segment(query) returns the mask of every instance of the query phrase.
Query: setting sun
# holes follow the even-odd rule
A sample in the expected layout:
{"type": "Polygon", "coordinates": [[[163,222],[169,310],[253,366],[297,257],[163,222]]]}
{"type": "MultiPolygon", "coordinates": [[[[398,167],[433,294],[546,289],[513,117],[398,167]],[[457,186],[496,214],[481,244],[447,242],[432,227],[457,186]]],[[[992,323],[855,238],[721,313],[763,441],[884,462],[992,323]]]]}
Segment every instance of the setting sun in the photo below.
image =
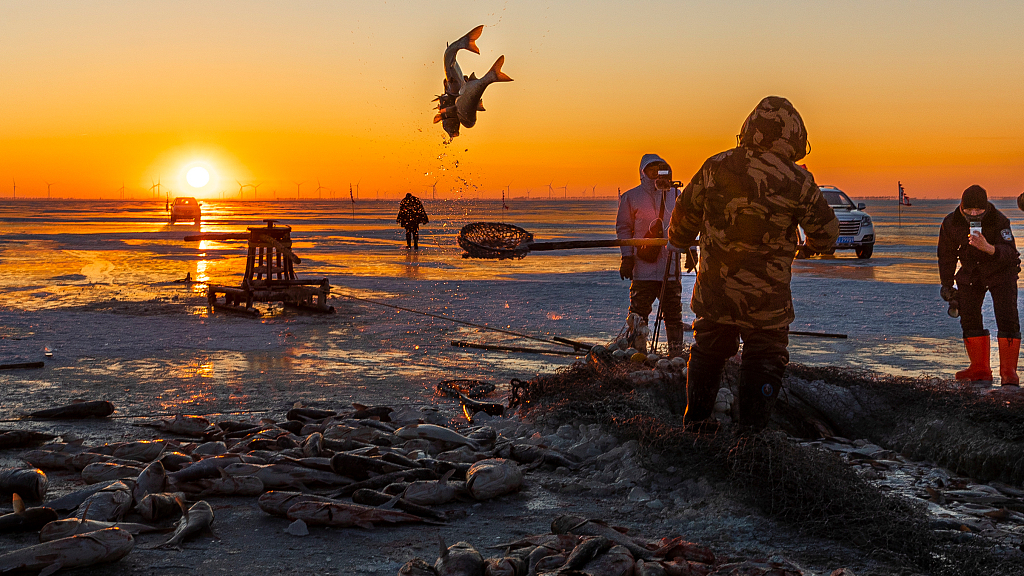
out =
{"type": "Polygon", "coordinates": [[[205,168],[199,167],[194,167],[188,171],[186,178],[187,182],[192,186],[196,188],[200,188],[204,186],[208,183],[210,178],[209,173],[205,168]]]}

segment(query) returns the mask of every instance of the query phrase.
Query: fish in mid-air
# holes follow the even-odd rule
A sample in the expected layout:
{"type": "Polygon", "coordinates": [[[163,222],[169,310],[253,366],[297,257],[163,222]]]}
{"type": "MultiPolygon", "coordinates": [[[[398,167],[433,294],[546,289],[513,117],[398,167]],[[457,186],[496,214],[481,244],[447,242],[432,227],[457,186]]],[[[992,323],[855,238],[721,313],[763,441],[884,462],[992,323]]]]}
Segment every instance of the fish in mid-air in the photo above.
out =
{"type": "Polygon", "coordinates": [[[445,83],[445,93],[457,96],[466,80],[456,58],[458,51],[464,49],[477,54],[481,54],[475,42],[480,36],[484,26],[479,25],[453,43],[449,44],[444,53],[445,83]]]}
{"type": "Polygon", "coordinates": [[[494,82],[513,81],[510,77],[500,71],[505,56],[501,56],[483,77],[478,78],[473,74],[465,76],[456,59],[459,50],[466,50],[479,54],[479,50],[475,42],[482,33],[483,25],[476,27],[459,39],[447,46],[444,56],[445,79],[443,83],[445,91],[435,99],[438,101],[438,113],[434,118],[435,123],[440,122],[451,139],[459,135],[460,126],[468,128],[476,124],[476,112],[485,110],[482,103],[482,95],[486,86],[494,82]]]}
{"type": "Polygon", "coordinates": [[[443,128],[450,138],[458,137],[460,125],[455,104],[460,91],[467,80],[462,71],[456,59],[459,50],[467,50],[474,53],[479,54],[479,50],[475,42],[482,33],[483,25],[476,27],[460,38],[447,46],[444,55],[445,78],[443,82],[444,92],[436,98],[439,112],[434,118],[434,123],[441,122],[443,128]]]}
{"type": "Polygon", "coordinates": [[[495,82],[510,82],[514,80],[500,70],[504,62],[503,54],[495,62],[487,73],[482,77],[478,79],[472,77],[464,84],[456,101],[457,116],[463,127],[470,128],[476,124],[476,112],[483,110],[482,103],[483,93],[487,86],[495,82]]]}

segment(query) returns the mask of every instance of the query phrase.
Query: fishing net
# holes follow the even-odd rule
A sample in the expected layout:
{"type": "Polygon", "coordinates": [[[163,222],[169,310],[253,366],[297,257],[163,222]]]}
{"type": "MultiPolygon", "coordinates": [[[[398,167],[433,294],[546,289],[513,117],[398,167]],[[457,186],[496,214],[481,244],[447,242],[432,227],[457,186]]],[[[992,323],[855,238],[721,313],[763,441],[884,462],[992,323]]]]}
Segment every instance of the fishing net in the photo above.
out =
{"type": "Polygon", "coordinates": [[[468,224],[462,228],[458,237],[458,244],[465,251],[464,258],[481,258],[500,259],[523,258],[530,250],[529,245],[534,239],[533,234],[519,227],[509,224],[489,222],[478,222],[468,224]]]}
{"type": "MultiPolygon", "coordinates": [[[[676,380],[641,384],[628,377],[635,365],[628,363],[576,363],[557,372],[527,381],[512,381],[510,400],[528,417],[553,427],[565,423],[599,423],[622,441],[636,440],[646,468],[663,472],[671,465],[680,478],[704,477],[716,482],[736,498],[760,510],[763,515],[790,526],[809,536],[831,538],[843,546],[852,545],[900,569],[898,573],[959,574],[1024,574],[1024,561],[1020,555],[1008,555],[982,536],[934,529],[925,513],[923,502],[897,496],[869,483],[831,451],[797,445],[784,432],[768,430],[755,435],[736,435],[728,428],[716,434],[690,432],[681,426],[681,418],[668,412],[664,398],[686,385],[676,380]]],[[[935,386],[920,378],[911,386],[894,386],[892,382],[873,382],[879,388],[902,388],[891,394],[918,410],[924,403],[951,409],[957,401],[949,395],[925,403],[922,396],[935,393],[935,386]]],[[[846,385],[865,385],[867,376],[837,369],[822,370],[790,365],[797,377],[832,376],[846,385]]],[[[1000,409],[981,399],[960,406],[972,415],[994,415],[1000,409]]],[[[738,365],[730,362],[724,384],[728,384],[737,377],[738,365]]],[[[1005,437],[1014,436],[1007,425],[1002,426],[1005,437]]],[[[933,437],[933,444],[944,444],[933,437]]],[[[997,416],[1000,422],[1009,416],[997,416]]]]}

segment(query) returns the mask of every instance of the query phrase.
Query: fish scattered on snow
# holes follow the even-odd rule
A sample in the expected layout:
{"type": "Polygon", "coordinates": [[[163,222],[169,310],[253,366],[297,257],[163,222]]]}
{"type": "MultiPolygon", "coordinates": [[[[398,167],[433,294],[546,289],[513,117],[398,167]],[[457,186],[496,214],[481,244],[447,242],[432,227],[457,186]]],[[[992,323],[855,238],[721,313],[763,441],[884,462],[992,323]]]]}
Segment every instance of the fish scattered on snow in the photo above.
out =
{"type": "Polygon", "coordinates": [[[291,520],[302,520],[308,525],[319,525],[343,527],[357,526],[364,528],[372,528],[374,524],[387,523],[408,523],[423,522],[424,518],[403,512],[385,508],[377,508],[342,502],[322,502],[308,501],[296,503],[287,510],[287,518],[291,520]]]}
{"type": "Polygon", "coordinates": [[[49,483],[47,476],[40,468],[1,468],[0,473],[0,493],[7,494],[19,494],[28,501],[42,501],[45,496],[49,483]]]}
{"type": "Polygon", "coordinates": [[[189,482],[173,482],[174,489],[199,497],[214,496],[257,496],[263,493],[265,489],[262,479],[252,476],[230,476],[220,468],[216,468],[219,476],[215,478],[202,478],[189,482]]]}
{"type": "Polygon", "coordinates": [[[27,507],[19,495],[15,493],[13,497],[13,503],[14,513],[0,515],[0,532],[24,530],[36,530],[57,519],[58,515],[54,509],[47,507],[27,507]]]}
{"type": "Polygon", "coordinates": [[[440,550],[440,555],[434,566],[439,576],[468,576],[480,574],[484,567],[484,561],[482,555],[468,542],[461,541],[446,548],[443,538],[439,536],[440,550]]]}
{"type": "Polygon", "coordinates": [[[433,566],[432,566],[420,558],[416,558],[409,561],[399,569],[397,576],[437,576],[437,573],[433,566]]]}
{"type": "Polygon", "coordinates": [[[420,506],[439,505],[445,504],[455,499],[458,492],[455,486],[447,482],[454,475],[454,470],[449,470],[438,481],[417,481],[412,483],[405,489],[402,497],[407,501],[420,506]]]}
{"type": "Polygon", "coordinates": [[[479,500],[486,500],[519,490],[523,482],[523,474],[519,467],[514,461],[501,458],[494,458],[479,461],[472,466],[467,474],[467,487],[473,497],[479,500]]]}
{"type": "Polygon", "coordinates": [[[134,538],[128,531],[117,528],[109,528],[101,530],[43,543],[0,555],[0,573],[17,572],[34,572],[42,576],[48,576],[59,570],[70,569],[119,560],[130,552],[134,545],[134,538]]]}
{"type": "Polygon", "coordinates": [[[182,505],[183,515],[176,525],[174,532],[169,539],[156,547],[160,548],[166,547],[179,549],[182,542],[186,539],[204,532],[210,532],[214,518],[214,513],[212,508],[205,500],[201,500],[186,510],[182,505]]]}
{"type": "Polygon", "coordinates": [[[48,542],[77,535],[84,534],[110,528],[117,528],[125,530],[134,535],[139,533],[160,532],[168,531],[170,529],[136,523],[118,522],[106,522],[94,520],[82,520],[75,518],[69,518],[50,522],[41,528],[39,536],[41,542],[48,542]]]}
{"type": "Polygon", "coordinates": [[[116,481],[96,492],[84,500],[77,515],[78,518],[105,521],[111,521],[120,520],[130,509],[132,502],[132,496],[130,488],[123,481],[116,481]]]}
{"type": "Polygon", "coordinates": [[[327,497],[297,492],[281,491],[269,491],[260,496],[258,502],[258,506],[265,512],[272,515],[285,518],[290,507],[301,502],[335,502],[337,501],[327,497]]]}
{"type": "Polygon", "coordinates": [[[28,417],[42,419],[70,419],[93,418],[100,418],[108,416],[115,411],[114,405],[108,401],[83,401],[79,400],[67,405],[34,412],[29,414],[28,417]]]}
{"type": "Polygon", "coordinates": [[[0,449],[22,448],[42,442],[50,440],[57,436],[51,434],[25,430],[0,430],[0,449]]]}
{"type": "Polygon", "coordinates": [[[573,515],[561,515],[553,520],[551,526],[552,533],[559,534],[572,534],[582,536],[602,536],[617,544],[625,546],[635,559],[648,559],[653,556],[652,552],[638,545],[627,536],[602,522],[573,515]]]}
{"type": "Polygon", "coordinates": [[[162,440],[150,441],[142,441],[128,442],[120,445],[115,448],[112,454],[115,458],[131,460],[147,463],[159,458],[167,447],[168,443],[162,440]]]}
{"type": "MultiPolygon", "coordinates": [[[[394,501],[394,507],[398,509],[420,517],[433,519],[442,522],[446,522],[447,518],[445,514],[434,510],[428,507],[412,503],[400,497],[397,501],[394,501]]],[[[353,503],[371,506],[379,506],[387,504],[394,500],[393,496],[377,491],[363,488],[356,491],[351,495],[353,503]]]]}
{"type": "Polygon", "coordinates": [[[175,415],[173,419],[159,419],[153,422],[142,424],[140,425],[154,427],[165,432],[186,436],[201,437],[206,433],[212,430],[212,425],[206,418],[199,416],[184,415],[179,413],[175,415]]]}
{"type": "Polygon", "coordinates": [[[57,499],[44,503],[49,507],[59,512],[65,512],[73,510],[77,508],[92,495],[106,488],[116,481],[111,480],[90,485],[57,499]]]}
{"type": "Polygon", "coordinates": [[[128,478],[135,478],[143,471],[143,467],[132,466],[128,466],[106,462],[98,462],[89,464],[82,469],[81,476],[84,481],[90,484],[111,480],[116,480],[128,478]]]}
{"type": "Polygon", "coordinates": [[[448,428],[431,424],[414,424],[400,428],[395,431],[395,435],[401,438],[409,440],[414,439],[424,439],[434,441],[440,441],[452,444],[465,445],[475,450],[479,450],[478,444],[474,441],[448,428]]]}
{"type": "Polygon", "coordinates": [[[176,516],[180,509],[181,504],[185,499],[185,494],[182,492],[161,492],[147,494],[137,501],[135,509],[144,520],[150,521],[159,520],[173,516],[176,516]]]}

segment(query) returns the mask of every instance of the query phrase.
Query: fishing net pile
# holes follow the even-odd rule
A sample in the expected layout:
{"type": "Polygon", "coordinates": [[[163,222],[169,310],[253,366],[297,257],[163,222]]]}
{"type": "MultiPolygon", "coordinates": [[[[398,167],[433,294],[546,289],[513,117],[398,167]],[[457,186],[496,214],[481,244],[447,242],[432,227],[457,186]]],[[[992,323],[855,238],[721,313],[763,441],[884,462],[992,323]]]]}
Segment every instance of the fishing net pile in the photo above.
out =
{"type": "Polygon", "coordinates": [[[498,259],[523,258],[529,251],[529,245],[534,239],[533,234],[519,227],[509,224],[489,222],[476,222],[468,224],[462,228],[457,240],[459,245],[465,252],[464,257],[498,259]]]}
{"type": "MultiPolygon", "coordinates": [[[[768,517],[792,526],[806,535],[828,538],[855,546],[908,571],[923,571],[932,574],[1024,574],[1024,562],[1019,555],[1010,558],[982,538],[932,528],[922,501],[897,497],[869,483],[836,455],[828,451],[798,446],[783,432],[770,430],[752,436],[735,436],[728,428],[716,434],[695,434],[681,428],[681,419],[668,412],[664,399],[678,383],[657,381],[645,386],[629,378],[630,362],[608,364],[576,363],[554,374],[513,384],[513,395],[527,416],[554,426],[561,422],[599,423],[622,440],[636,440],[649,468],[662,470],[672,465],[682,477],[704,477],[718,482],[726,491],[768,517]]],[[[829,379],[829,383],[839,388],[861,386],[887,392],[868,404],[874,409],[900,407],[907,410],[923,410],[919,397],[937,393],[935,385],[921,381],[905,382],[902,391],[894,391],[898,383],[834,369],[823,370],[794,366],[790,379],[829,379]]],[[[996,408],[980,399],[960,405],[960,415],[991,413],[996,408]]],[[[947,396],[938,394],[929,405],[951,409],[962,395],[946,389],[947,396]]],[[[798,417],[800,406],[779,407],[786,413],[777,424],[787,429],[798,417]]],[[[995,426],[1013,437],[1018,431],[1009,417],[998,416],[995,426]]],[[[876,415],[872,428],[901,417],[897,409],[892,415],[876,415]]],[[[824,412],[813,412],[809,418],[832,424],[824,412]]],[[[831,412],[847,413],[839,395],[831,412]]],[[[734,364],[727,369],[726,384],[736,376],[737,368],[734,364]]],[[[938,451],[943,441],[932,437],[938,451]]],[[[815,430],[815,426],[803,423],[803,429],[815,430]]]]}
{"type": "Polygon", "coordinates": [[[784,386],[788,400],[781,408],[779,416],[793,421],[793,414],[822,423],[836,435],[852,438],[866,438],[879,445],[917,460],[934,461],[958,473],[984,481],[999,481],[1017,485],[1024,484],[1024,396],[1015,389],[984,392],[979,388],[936,379],[889,376],[829,367],[820,368],[792,365],[784,386]]]}

